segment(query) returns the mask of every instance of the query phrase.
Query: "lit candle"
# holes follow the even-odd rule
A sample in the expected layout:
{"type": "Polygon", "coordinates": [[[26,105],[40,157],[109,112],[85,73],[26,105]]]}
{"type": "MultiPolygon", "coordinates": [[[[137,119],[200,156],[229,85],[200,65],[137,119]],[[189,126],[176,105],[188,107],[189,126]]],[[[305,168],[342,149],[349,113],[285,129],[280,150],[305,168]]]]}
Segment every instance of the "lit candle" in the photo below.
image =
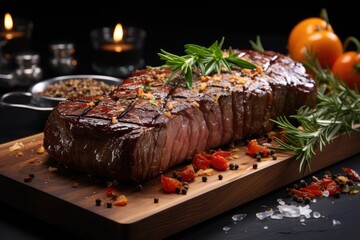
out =
{"type": "Polygon", "coordinates": [[[6,13],[4,17],[4,31],[0,32],[0,37],[2,37],[6,39],[6,40],[10,40],[16,38],[24,37],[25,33],[22,31],[18,31],[13,29],[14,23],[13,25],[13,20],[10,14],[8,13],[6,13]]]}
{"type": "Polygon", "coordinates": [[[92,30],[91,35],[94,50],[93,55],[93,63],[92,65],[94,70],[99,73],[109,75],[120,77],[125,77],[135,70],[144,67],[144,61],[142,57],[142,52],[144,40],[146,34],[144,30],[132,27],[124,28],[119,22],[115,28],[108,28],[108,27],[92,30]]]}
{"type": "Polygon", "coordinates": [[[124,33],[122,25],[119,22],[114,29],[113,38],[113,42],[107,42],[103,44],[102,43],[101,49],[105,50],[106,51],[114,51],[119,53],[124,51],[128,51],[134,48],[134,46],[133,45],[128,43],[122,42],[124,38],[124,33]]]}
{"type": "Polygon", "coordinates": [[[13,19],[9,12],[4,15],[4,20],[3,24],[0,24],[0,37],[6,41],[2,49],[5,62],[6,65],[14,65],[15,55],[21,52],[30,51],[30,43],[33,25],[31,21],[23,19],[13,19]]]}

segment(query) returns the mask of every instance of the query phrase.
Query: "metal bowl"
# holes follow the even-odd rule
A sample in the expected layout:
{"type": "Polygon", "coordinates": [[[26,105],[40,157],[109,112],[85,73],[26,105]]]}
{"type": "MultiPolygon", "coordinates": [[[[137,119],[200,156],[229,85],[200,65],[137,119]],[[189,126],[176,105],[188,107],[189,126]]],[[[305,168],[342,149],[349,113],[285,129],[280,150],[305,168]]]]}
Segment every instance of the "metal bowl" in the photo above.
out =
{"type": "Polygon", "coordinates": [[[0,100],[0,105],[5,106],[12,107],[23,108],[40,111],[50,111],[61,101],[65,100],[67,98],[62,98],[43,96],[40,94],[49,86],[61,82],[65,80],[76,79],[84,79],[91,78],[95,80],[100,81],[112,86],[116,86],[120,84],[123,80],[122,79],[108,76],[96,75],[67,75],[53,78],[42,81],[35,84],[30,87],[28,92],[20,92],[22,91],[14,92],[10,92],[3,95],[0,100]],[[10,98],[17,101],[24,97],[31,98],[30,103],[19,103],[9,102],[10,98]]]}

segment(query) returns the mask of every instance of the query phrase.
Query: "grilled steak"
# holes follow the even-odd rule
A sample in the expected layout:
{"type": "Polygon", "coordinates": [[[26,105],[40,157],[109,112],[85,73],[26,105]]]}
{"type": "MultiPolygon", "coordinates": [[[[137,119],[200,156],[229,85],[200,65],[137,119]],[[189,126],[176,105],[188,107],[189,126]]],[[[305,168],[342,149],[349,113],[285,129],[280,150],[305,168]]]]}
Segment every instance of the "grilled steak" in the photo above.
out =
{"type": "Polygon", "coordinates": [[[151,179],[170,168],[188,160],[196,153],[236,141],[262,134],[272,129],[271,118],[293,114],[300,106],[307,105],[314,108],[316,101],[316,84],[307,74],[302,65],[281,54],[273,52],[260,52],[248,50],[239,50],[241,57],[256,64],[258,68],[254,70],[242,69],[235,69],[230,73],[225,73],[195,77],[192,90],[187,89],[180,74],[168,84],[164,83],[171,73],[168,69],[158,68],[136,71],[118,87],[103,97],[67,99],[55,107],[46,123],[44,133],[44,145],[48,153],[56,160],[68,166],[92,175],[103,176],[122,181],[142,182],[151,179]]]}

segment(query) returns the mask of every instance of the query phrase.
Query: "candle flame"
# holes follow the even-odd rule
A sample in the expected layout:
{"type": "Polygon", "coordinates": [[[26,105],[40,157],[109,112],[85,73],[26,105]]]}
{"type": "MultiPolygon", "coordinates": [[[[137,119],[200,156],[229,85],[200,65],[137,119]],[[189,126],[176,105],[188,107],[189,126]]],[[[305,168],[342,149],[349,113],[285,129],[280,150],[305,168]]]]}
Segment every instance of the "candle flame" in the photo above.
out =
{"type": "Polygon", "coordinates": [[[12,30],[13,26],[13,20],[10,14],[11,13],[6,13],[4,19],[4,25],[6,30],[12,30]]]}
{"type": "Polygon", "coordinates": [[[115,28],[113,35],[113,38],[115,42],[120,42],[123,38],[123,28],[121,24],[119,23],[118,23],[115,28]]]}

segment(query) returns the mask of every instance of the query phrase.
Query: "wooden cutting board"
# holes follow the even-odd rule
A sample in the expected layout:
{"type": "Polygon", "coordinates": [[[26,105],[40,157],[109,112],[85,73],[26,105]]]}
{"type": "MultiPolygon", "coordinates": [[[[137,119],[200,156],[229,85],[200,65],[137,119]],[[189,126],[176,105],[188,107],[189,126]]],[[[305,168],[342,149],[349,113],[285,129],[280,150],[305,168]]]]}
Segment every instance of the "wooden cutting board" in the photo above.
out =
{"type": "Polygon", "coordinates": [[[122,207],[114,206],[107,208],[107,203],[112,201],[106,194],[106,188],[107,184],[105,180],[92,177],[59,166],[45,153],[39,154],[35,151],[42,146],[43,134],[38,134],[0,145],[0,200],[29,213],[45,221],[65,229],[79,236],[95,238],[138,239],[147,239],[150,235],[152,239],[164,238],[261,196],[319,170],[360,152],[360,131],[349,134],[344,134],[338,137],[321,152],[317,152],[316,156],[312,159],[312,172],[306,172],[304,176],[299,173],[299,162],[288,153],[277,153],[277,160],[268,159],[260,162],[257,169],[251,168],[255,160],[244,154],[244,147],[240,147],[239,158],[230,161],[240,165],[239,169],[220,172],[215,171],[213,176],[208,176],[207,182],[202,182],[201,177],[197,177],[190,187],[186,195],[176,194],[166,194],[161,192],[160,177],[145,184],[141,191],[137,191],[136,186],[121,184],[117,186],[117,193],[125,195],[128,199],[128,204],[122,207]],[[20,149],[13,151],[8,150],[17,143],[23,145],[20,149]],[[101,207],[95,204],[96,199],[101,199],[101,207]],[[29,174],[34,174],[32,181],[28,182],[29,174]],[[223,180],[218,179],[219,174],[223,174],[223,180]],[[159,202],[154,204],[154,198],[158,198],[159,202]]]}

